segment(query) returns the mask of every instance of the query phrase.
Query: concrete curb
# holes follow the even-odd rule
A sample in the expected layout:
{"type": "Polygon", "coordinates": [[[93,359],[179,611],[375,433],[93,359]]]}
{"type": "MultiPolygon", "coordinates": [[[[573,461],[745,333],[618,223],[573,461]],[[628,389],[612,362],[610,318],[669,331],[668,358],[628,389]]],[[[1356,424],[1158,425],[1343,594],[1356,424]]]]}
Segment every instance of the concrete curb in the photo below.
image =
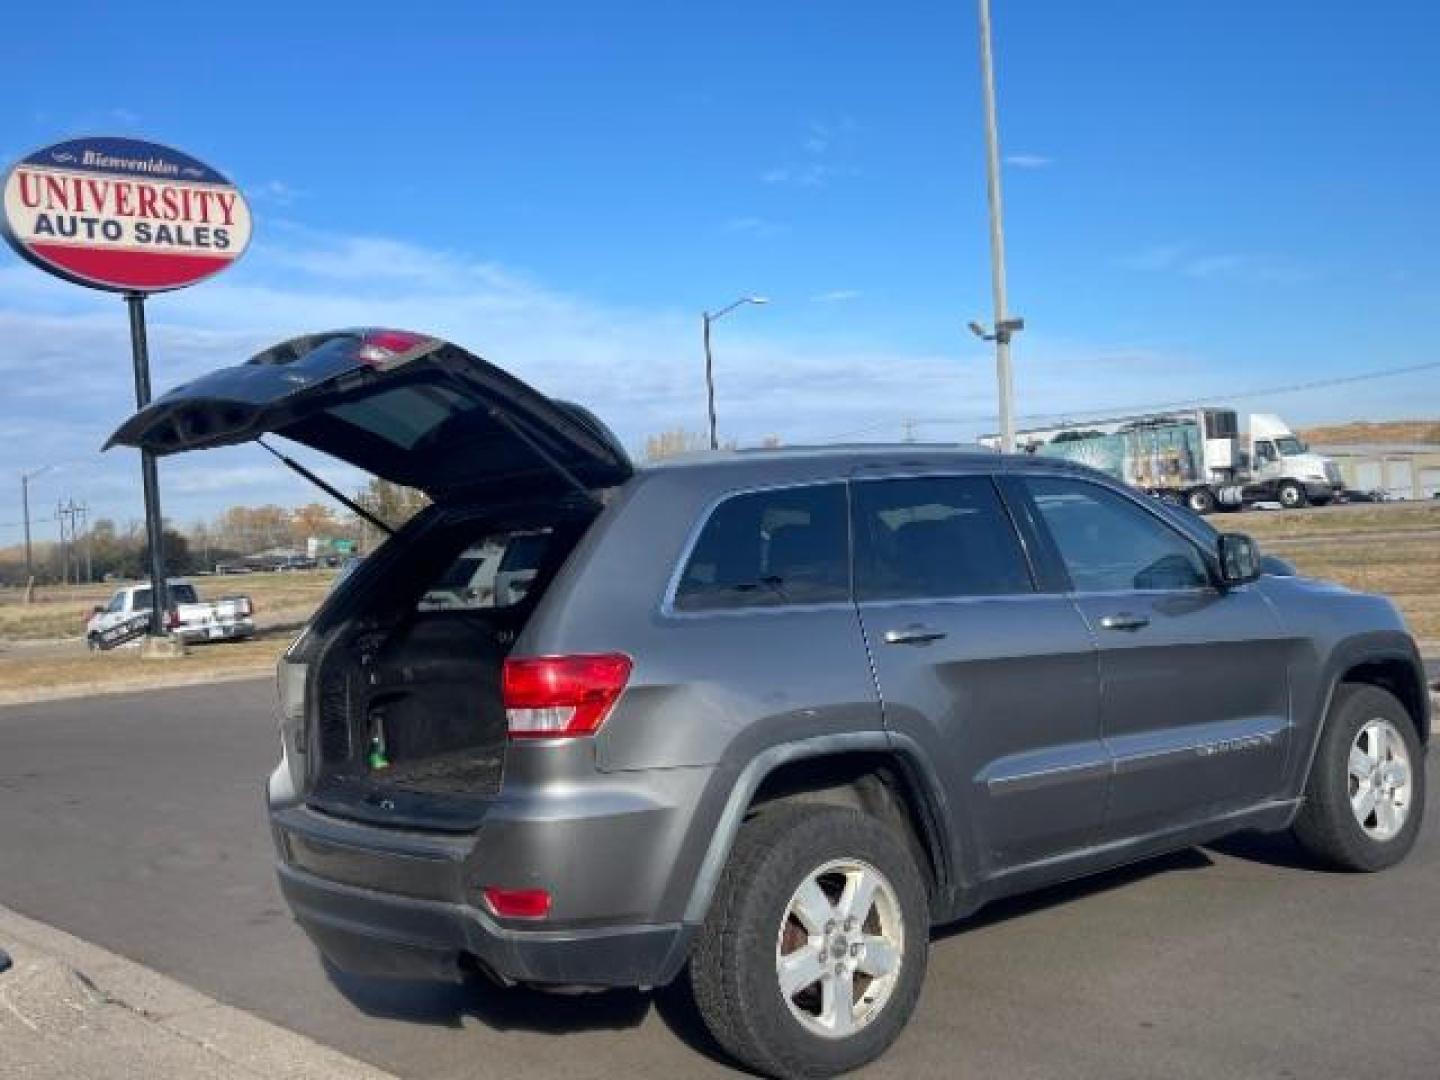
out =
{"type": "Polygon", "coordinates": [[[13,953],[14,967],[0,978],[0,1043],[7,1043],[3,1059],[19,1066],[20,1075],[83,1077],[199,1077],[236,1080],[394,1080],[393,1076],[298,1034],[221,1003],[152,970],[0,906],[0,944],[13,953]]]}

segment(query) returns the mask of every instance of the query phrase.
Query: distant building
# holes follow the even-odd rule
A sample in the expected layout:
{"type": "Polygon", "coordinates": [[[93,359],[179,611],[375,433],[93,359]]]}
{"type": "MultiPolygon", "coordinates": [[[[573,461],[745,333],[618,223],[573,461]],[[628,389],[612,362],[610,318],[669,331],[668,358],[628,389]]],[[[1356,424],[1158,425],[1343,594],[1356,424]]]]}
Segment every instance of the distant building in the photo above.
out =
{"type": "Polygon", "coordinates": [[[1382,491],[1392,499],[1429,499],[1440,496],[1440,443],[1358,443],[1314,446],[1315,451],[1331,459],[1338,465],[1346,489],[1364,492],[1382,491]]]}

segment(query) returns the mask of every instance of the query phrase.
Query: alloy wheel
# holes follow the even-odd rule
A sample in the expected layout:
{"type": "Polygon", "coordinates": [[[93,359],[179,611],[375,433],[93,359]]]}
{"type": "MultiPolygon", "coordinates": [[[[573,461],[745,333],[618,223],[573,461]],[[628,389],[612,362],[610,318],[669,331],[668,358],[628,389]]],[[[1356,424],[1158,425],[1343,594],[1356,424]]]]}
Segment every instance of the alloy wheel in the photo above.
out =
{"type": "Polygon", "coordinates": [[[1370,838],[1382,841],[1391,839],[1402,829],[1408,816],[1412,797],[1411,763],[1403,736],[1389,720],[1375,718],[1363,725],[1353,741],[1348,760],[1348,787],[1352,811],[1357,821],[1370,838]]]}
{"type": "Polygon", "coordinates": [[[834,860],[811,872],[794,892],[782,918],[776,945],[776,973],[780,992],[794,1018],[808,1031],[826,1038],[846,1038],[874,1020],[886,1006],[898,981],[904,948],[905,927],[898,898],[888,879],[871,865],[857,860],[834,860]]]}

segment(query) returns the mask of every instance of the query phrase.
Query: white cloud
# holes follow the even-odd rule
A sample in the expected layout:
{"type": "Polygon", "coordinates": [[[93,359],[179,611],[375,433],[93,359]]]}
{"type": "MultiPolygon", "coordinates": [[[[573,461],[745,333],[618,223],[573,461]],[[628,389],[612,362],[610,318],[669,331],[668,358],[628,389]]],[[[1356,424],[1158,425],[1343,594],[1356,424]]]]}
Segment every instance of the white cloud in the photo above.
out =
{"type": "Polygon", "coordinates": [[[721,225],[722,231],[759,237],[771,237],[790,231],[787,224],[756,216],[739,216],[727,220],[721,225]]]}
{"type": "Polygon", "coordinates": [[[272,179],[259,184],[245,186],[244,191],[249,201],[281,207],[290,207],[298,200],[304,197],[305,193],[282,180],[272,179]]]}
{"type": "Polygon", "coordinates": [[[793,161],[765,170],[759,177],[764,184],[804,188],[826,187],[833,179],[857,175],[858,171],[851,163],[856,125],[851,117],[843,117],[833,122],[814,121],[809,124],[800,143],[801,160],[793,161]]]}
{"type": "Polygon", "coordinates": [[[1039,169],[1047,167],[1054,163],[1054,159],[1048,156],[1031,153],[1015,153],[1006,156],[1004,160],[1007,165],[1023,169],[1039,169]]]}
{"type": "Polygon", "coordinates": [[[1161,244],[1123,256],[1116,261],[1121,268],[1144,272],[1174,273],[1198,281],[1236,281],[1276,285],[1295,284],[1314,279],[1316,271],[1289,257],[1267,253],[1245,252],[1196,252],[1177,244],[1161,244]]]}
{"type": "MultiPolygon", "coordinates": [[[[700,339],[694,314],[677,306],[624,307],[561,291],[494,262],[377,236],[339,236],[279,228],[235,268],[196,288],[155,297],[149,303],[153,378],[157,393],[295,334],[332,326],[387,325],[425,330],[455,340],[547,393],[585,403],[613,426],[627,445],[639,449],[648,434],[680,426],[702,431],[706,417],[700,339]]],[[[987,350],[959,334],[942,350],[918,350],[837,334],[787,334],[785,312],[727,321],[715,349],[720,433],[747,445],[774,431],[786,442],[818,441],[868,425],[881,437],[896,437],[903,417],[961,418],[965,425],[924,430],[932,437],[959,436],[993,427],[993,372],[987,350]]],[[[0,266],[0,373],[11,391],[0,398],[0,473],[55,462],[69,463],[65,471],[47,479],[47,498],[69,494],[90,501],[92,513],[126,520],[140,516],[138,471],[131,451],[97,452],[107,435],[133,408],[125,313],[118,297],[75,289],[16,262],[0,266]]],[[[1024,413],[1100,408],[1122,384],[1125,400],[1172,399],[1213,385],[1213,367],[1143,347],[1067,343],[1028,332],[1016,348],[1017,384],[1024,413]]],[[[237,447],[162,461],[162,501],[171,519],[189,522],[235,502],[297,503],[314,499],[314,491],[256,447],[237,447]]],[[[360,485],[361,475],[318,455],[296,454],[347,491],[360,485]]],[[[857,290],[837,289],[812,295],[818,304],[857,299],[857,290]]]]}

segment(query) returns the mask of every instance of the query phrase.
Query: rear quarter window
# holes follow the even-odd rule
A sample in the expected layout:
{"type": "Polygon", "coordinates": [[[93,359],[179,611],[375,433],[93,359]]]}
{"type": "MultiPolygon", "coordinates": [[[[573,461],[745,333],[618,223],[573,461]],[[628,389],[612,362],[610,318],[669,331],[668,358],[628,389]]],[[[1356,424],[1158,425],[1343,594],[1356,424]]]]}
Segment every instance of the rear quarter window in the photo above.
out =
{"type": "Polygon", "coordinates": [[[673,601],[674,609],[687,612],[772,607],[848,600],[850,595],[847,502],[843,484],[835,483],[737,494],[720,503],[707,519],[682,570],[673,601]]]}

